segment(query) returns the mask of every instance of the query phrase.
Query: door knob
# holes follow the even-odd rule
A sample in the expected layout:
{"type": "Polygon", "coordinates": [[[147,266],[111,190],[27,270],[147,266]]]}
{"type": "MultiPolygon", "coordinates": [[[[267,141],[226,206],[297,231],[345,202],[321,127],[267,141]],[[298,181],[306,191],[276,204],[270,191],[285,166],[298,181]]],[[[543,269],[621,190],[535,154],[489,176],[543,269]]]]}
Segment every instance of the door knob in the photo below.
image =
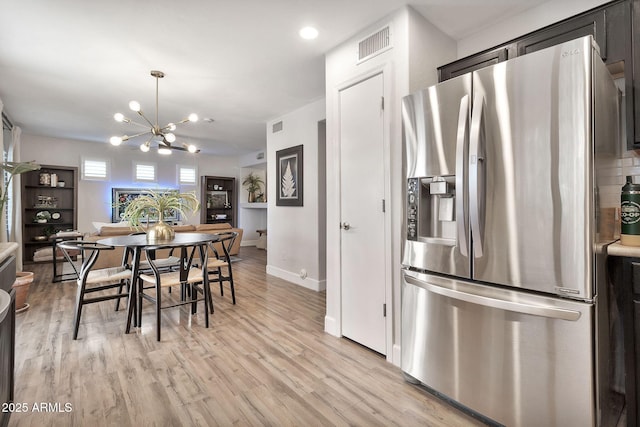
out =
{"type": "Polygon", "coordinates": [[[341,228],[345,230],[349,230],[351,227],[349,223],[347,222],[345,222],[341,224],[341,228]]]}

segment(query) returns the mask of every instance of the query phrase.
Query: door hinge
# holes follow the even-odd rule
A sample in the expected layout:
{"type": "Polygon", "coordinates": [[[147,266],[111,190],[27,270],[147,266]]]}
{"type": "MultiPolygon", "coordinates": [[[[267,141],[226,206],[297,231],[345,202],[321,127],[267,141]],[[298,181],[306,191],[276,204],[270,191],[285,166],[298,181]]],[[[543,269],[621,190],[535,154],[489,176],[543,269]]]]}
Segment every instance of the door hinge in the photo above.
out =
{"type": "Polygon", "coordinates": [[[381,110],[384,111],[384,97],[385,96],[381,97],[381,110]]]}
{"type": "Polygon", "coordinates": [[[386,204],[385,199],[382,199],[382,211],[383,213],[386,212],[386,204]]]}
{"type": "Polygon", "coordinates": [[[383,306],[383,317],[386,317],[386,303],[384,303],[383,306]]]}

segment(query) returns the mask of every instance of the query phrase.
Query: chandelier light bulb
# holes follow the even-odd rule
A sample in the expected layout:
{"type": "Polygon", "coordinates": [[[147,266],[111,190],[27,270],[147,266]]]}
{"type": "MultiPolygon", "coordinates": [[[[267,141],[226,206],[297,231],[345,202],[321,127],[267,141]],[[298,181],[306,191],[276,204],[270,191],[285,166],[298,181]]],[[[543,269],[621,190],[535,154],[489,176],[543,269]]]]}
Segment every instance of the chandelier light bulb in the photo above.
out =
{"type": "Polygon", "coordinates": [[[132,111],[139,112],[140,112],[141,108],[140,104],[136,101],[132,101],[129,103],[129,107],[132,111]]]}
{"type": "Polygon", "coordinates": [[[117,113],[112,117],[118,122],[123,122],[125,119],[124,115],[121,113],[117,113]]]}
{"type": "Polygon", "coordinates": [[[197,151],[197,147],[195,145],[191,144],[189,145],[188,146],[188,152],[193,153],[195,153],[197,151]]]}
{"type": "Polygon", "coordinates": [[[171,154],[171,150],[169,148],[163,147],[159,147],[158,149],[158,153],[164,155],[169,155],[171,154]]]}
{"type": "Polygon", "coordinates": [[[117,146],[121,144],[123,140],[122,138],[117,136],[114,136],[110,138],[110,143],[115,146],[117,146]]]}
{"type": "Polygon", "coordinates": [[[140,145],[140,150],[143,152],[149,152],[150,148],[149,143],[144,143],[140,145]]]}
{"type": "Polygon", "coordinates": [[[167,126],[167,128],[171,131],[172,131],[176,130],[176,125],[173,123],[169,123],[167,126]]]}
{"type": "Polygon", "coordinates": [[[198,120],[198,115],[194,113],[193,113],[189,115],[188,120],[191,122],[197,122],[198,120]]]}
{"type": "Polygon", "coordinates": [[[175,134],[171,133],[168,133],[164,135],[164,139],[170,143],[171,143],[175,142],[176,138],[175,134]]]}

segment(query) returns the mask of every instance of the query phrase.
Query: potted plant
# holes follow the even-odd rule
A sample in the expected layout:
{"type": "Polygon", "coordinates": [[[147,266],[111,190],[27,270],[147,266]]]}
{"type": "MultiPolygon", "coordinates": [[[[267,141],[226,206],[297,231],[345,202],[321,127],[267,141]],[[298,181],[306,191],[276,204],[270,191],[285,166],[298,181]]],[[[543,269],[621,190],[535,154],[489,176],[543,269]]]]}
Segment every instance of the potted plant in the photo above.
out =
{"type": "Polygon", "coordinates": [[[256,192],[261,191],[261,185],[265,184],[260,176],[252,172],[243,179],[242,184],[248,192],[248,202],[251,203],[256,200],[256,192]]]}
{"type": "Polygon", "coordinates": [[[164,216],[176,212],[185,215],[190,211],[198,211],[200,204],[194,192],[181,193],[176,190],[160,192],[150,190],[147,194],[140,195],[127,203],[122,218],[123,221],[130,221],[131,225],[135,227],[140,227],[142,219],[146,219],[147,225],[152,220],[158,220],[155,225],[147,229],[147,240],[151,242],[155,241],[170,240],[176,235],[173,228],[164,222],[164,216]]]}
{"type": "Polygon", "coordinates": [[[35,221],[39,223],[47,223],[51,218],[51,214],[47,211],[41,211],[36,213],[35,217],[35,221]]]}

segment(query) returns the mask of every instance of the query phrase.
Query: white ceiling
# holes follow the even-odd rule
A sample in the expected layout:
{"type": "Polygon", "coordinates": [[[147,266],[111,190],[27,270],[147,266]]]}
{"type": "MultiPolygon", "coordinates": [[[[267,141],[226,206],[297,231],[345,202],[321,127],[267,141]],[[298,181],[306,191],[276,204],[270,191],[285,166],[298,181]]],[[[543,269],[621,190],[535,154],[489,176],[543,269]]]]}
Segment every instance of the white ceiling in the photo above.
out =
{"type": "MultiPolygon", "coordinates": [[[[159,81],[159,124],[180,120],[192,112],[215,121],[183,124],[176,132],[179,140],[197,144],[206,153],[218,155],[239,155],[263,149],[266,144],[266,122],[324,96],[324,54],[365,27],[406,4],[410,5],[451,37],[458,40],[505,18],[542,3],[547,0],[187,0],[114,0],[97,2],[82,0],[24,0],[0,2],[0,95],[5,112],[25,133],[106,143],[111,135],[134,134],[137,128],[113,120],[112,115],[119,111],[135,120],[127,106],[130,100],[136,99],[150,118],[155,121],[155,80],[149,74],[151,70],[162,70],[167,76],[159,81]],[[321,34],[315,41],[303,41],[297,33],[303,25],[315,25],[321,34]]],[[[145,141],[142,137],[124,143],[135,147],[145,141]]]]}

